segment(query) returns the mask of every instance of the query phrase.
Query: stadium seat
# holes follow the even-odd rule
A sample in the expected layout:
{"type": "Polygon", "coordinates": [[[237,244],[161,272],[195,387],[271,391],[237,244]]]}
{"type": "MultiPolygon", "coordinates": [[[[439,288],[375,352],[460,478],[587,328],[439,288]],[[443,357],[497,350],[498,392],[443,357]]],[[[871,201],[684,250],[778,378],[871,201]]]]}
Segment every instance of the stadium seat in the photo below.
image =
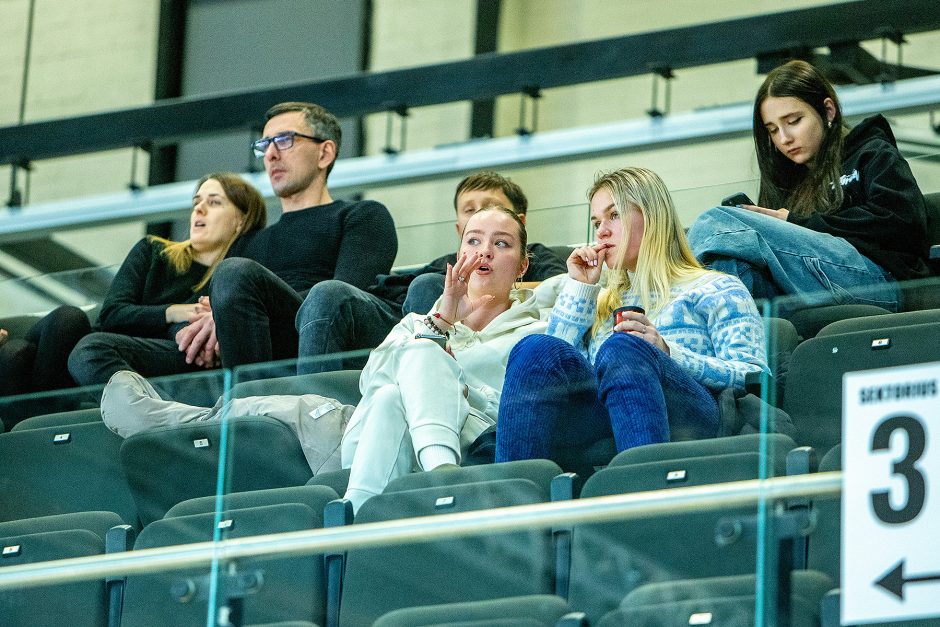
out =
{"type": "Polygon", "coordinates": [[[793,352],[782,407],[792,418],[796,431],[795,441],[799,444],[811,446],[819,451],[827,451],[841,440],[842,404],[842,376],[848,372],[936,361],[940,352],[940,322],[936,322],[824,336],[805,341],[793,352]]]}
{"type": "Polygon", "coordinates": [[[19,422],[12,427],[11,431],[51,427],[57,427],[78,424],[97,422],[101,422],[101,413],[99,408],[89,408],[38,415],[27,418],[19,422]]]}
{"type": "MultiPolygon", "coordinates": [[[[339,622],[344,627],[370,626],[379,617],[392,610],[408,607],[472,601],[480,601],[553,592],[553,556],[552,535],[549,530],[534,529],[507,533],[489,534],[450,540],[435,540],[410,544],[351,550],[347,554],[339,622]]],[[[356,524],[471,511],[549,501],[550,494],[528,479],[505,479],[473,483],[383,493],[366,501],[356,516],[356,524]]]]}
{"type": "Polygon", "coordinates": [[[227,450],[222,450],[223,423],[219,421],[193,423],[141,432],[126,439],[120,449],[120,456],[141,520],[145,525],[161,518],[174,505],[188,499],[216,494],[220,457],[225,461],[223,468],[227,475],[224,479],[227,493],[270,488],[304,485],[312,474],[296,436],[290,428],[274,419],[256,416],[240,416],[227,419],[227,450]]]}
{"type": "MultiPolygon", "coordinates": [[[[0,596],[0,621],[6,627],[60,627],[65,620],[72,627],[100,627],[107,624],[107,596],[103,579],[51,585],[39,585],[13,589],[5,589],[0,596]]],[[[103,554],[105,547],[104,538],[93,531],[81,528],[71,528],[16,535],[0,535],[0,546],[3,550],[0,559],[0,570],[7,567],[68,558],[84,557],[103,554]]]]}
{"type": "MultiPolygon", "coordinates": [[[[295,486],[226,494],[222,498],[222,511],[234,510],[287,503],[300,503],[306,505],[316,512],[322,512],[327,503],[338,498],[335,491],[325,486],[295,486]]],[[[216,512],[217,496],[207,496],[187,500],[175,505],[166,513],[165,518],[216,512]]]]}
{"type": "Polygon", "coordinates": [[[802,308],[787,316],[798,333],[804,340],[816,337],[821,329],[837,321],[883,315],[891,313],[886,309],[877,306],[865,304],[844,304],[802,308]]]}
{"type": "MultiPolygon", "coordinates": [[[[808,540],[808,568],[825,573],[830,577],[837,587],[840,583],[841,537],[841,495],[826,497],[818,497],[813,500],[812,507],[816,516],[816,526],[808,540]]],[[[839,471],[842,467],[841,452],[841,445],[837,445],[825,454],[819,465],[819,472],[839,471]]]]}
{"type": "Polygon", "coordinates": [[[513,627],[553,627],[558,619],[569,611],[567,602],[560,597],[552,595],[534,595],[521,597],[398,609],[383,615],[374,623],[374,627],[423,627],[437,625],[464,625],[468,627],[498,626],[513,627]]]}
{"type": "Polygon", "coordinates": [[[357,405],[361,397],[359,385],[360,370],[343,370],[338,371],[247,381],[239,383],[233,386],[231,394],[233,398],[243,398],[252,396],[316,394],[335,399],[344,404],[357,405]]]}
{"type": "MultiPolygon", "coordinates": [[[[284,558],[265,556],[222,563],[219,569],[218,606],[225,605],[229,599],[241,599],[243,622],[259,624],[283,621],[305,621],[322,625],[325,614],[325,593],[322,557],[305,555],[284,558]]],[[[210,568],[193,568],[129,576],[125,590],[121,627],[160,625],[201,626],[206,624],[210,568]]],[[[302,503],[283,503],[234,510],[226,513],[219,525],[221,539],[243,538],[258,535],[322,528],[323,514],[302,503]]],[[[210,541],[214,537],[216,514],[209,513],[171,517],[151,523],[142,531],[134,546],[135,550],[210,541]]]]}
{"type": "Polygon", "coordinates": [[[796,443],[789,437],[783,434],[773,433],[765,435],[751,434],[711,439],[651,444],[632,448],[620,453],[610,462],[609,467],[613,467],[651,462],[716,455],[751,452],[758,453],[764,440],[769,451],[789,451],[796,448],[796,443]]]}
{"type": "MultiPolygon", "coordinates": [[[[623,600],[619,608],[606,615],[599,624],[610,627],[622,625],[640,625],[652,627],[685,627],[689,625],[706,625],[748,627],[759,623],[755,615],[757,579],[754,575],[734,576],[664,582],[643,585],[629,593],[623,600]]],[[[820,606],[822,598],[833,586],[831,579],[822,573],[811,571],[793,571],[791,575],[790,616],[789,624],[793,627],[814,627],[820,624],[820,606]]]]}
{"type": "MultiPolygon", "coordinates": [[[[716,541],[716,530],[721,521],[749,519],[755,515],[757,508],[737,506],[703,510],[694,513],[660,514],[621,521],[576,525],[573,531],[570,604],[575,610],[584,611],[592,622],[615,609],[626,594],[643,584],[661,581],[754,573],[757,539],[749,534],[728,538],[720,547],[716,541]]],[[[609,467],[598,472],[585,482],[581,497],[585,498],[710,484],[759,478],[760,456],[752,452],[670,460],[609,467]]],[[[773,450],[767,465],[774,476],[785,474],[786,451],[773,450]]]]}
{"type": "Polygon", "coordinates": [[[317,474],[307,481],[306,485],[320,485],[332,488],[338,495],[343,496],[347,489],[350,471],[347,467],[346,469],[317,474]]]}
{"type": "Polygon", "coordinates": [[[86,511],[112,511],[126,523],[138,526],[138,514],[120,462],[121,438],[112,433],[102,422],[24,430],[0,434],[0,459],[4,460],[0,475],[0,521],[86,511]]]}
{"type": "Polygon", "coordinates": [[[940,308],[887,314],[877,316],[869,316],[858,318],[852,318],[838,321],[828,324],[817,333],[817,337],[821,337],[861,331],[873,331],[886,328],[919,324],[940,322],[940,308]]]}

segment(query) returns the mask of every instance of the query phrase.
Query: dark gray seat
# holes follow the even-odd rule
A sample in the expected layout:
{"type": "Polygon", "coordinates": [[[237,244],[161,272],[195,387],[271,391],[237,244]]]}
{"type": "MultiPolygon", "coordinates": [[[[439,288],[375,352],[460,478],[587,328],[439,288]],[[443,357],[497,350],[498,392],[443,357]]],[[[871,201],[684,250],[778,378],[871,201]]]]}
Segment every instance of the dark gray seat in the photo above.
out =
{"type": "Polygon", "coordinates": [[[849,372],[936,361],[940,353],[940,323],[935,322],[824,336],[805,341],[793,352],[782,407],[792,418],[796,431],[795,439],[798,444],[812,446],[818,451],[827,451],[841,440],[842,404],[842,376],[849,372]]]}
{"type": "Polygon", "coordinates": [[[769,434],[750,434],[712,439],[652,444],[636,447],[619,453],[610,463],[609,467],[669,460],[738,453],[759,452],[763,443],[771,451],[789,451],[796,447],[796,443],[789,437],[783,434],[773,433],[769,434]]]}
{"type": "MultiPolygon", "coordinates": [[[[620,607],[604,617],[599,624],[608,626],[628,624],[662,627],[683,627],[694,624],[749,627],[758,623],[755,614],[757,583],[755,575],[736,576],[662,582],[644,585],[634,590],[623,599],[620,607]]],[[[827,592],[833,588],[833,581],[821,572],[800,570],[791,572],[790,623],[793,627],[811,627],[820,625],[820,603],[827,592]]]]}
{"type": "MultiPolygon", "coordinates": [[[[222,510],[227,511],[288,503],[300,503],[306,505],[316,512],[322,512],[326,504],[338,498],[337,493],[329,487],[317,485],[307,485],[232,493],[222,496],[222,510]]],[[[214,495],[186,500],[173,506],[166,514],[166,518],[215,512],[218,502],[214,495]]]]}
{"type": "Polygon", "coordinates": [[[886,328],[920,324],[940,322],[940,309],[929,309],[897,313],[892,313],[875,316],[869,316],[841,320],[828,324],[817,333],[817,337],[864,331],[875,331],[886,328]]]}
{"type": "MultiPolygon", "coordinates": [[[[617,608],[624,597],[640,585],[661,581],[748,574],[753,574],[757,549],[756,538],[746,534],[720,547],[715,541],[719,521],[747,519],[756,513],[756,508],[739,506],[705,510],[679,514],[660,514],[621,521],[575,525],[572,546],[570,604],[574,609],[585,612],[592,622],[617,608]]],[[[759,478],[760,458],[759,453],[749,452],[633,464],[603,469],[586,481],[581,494],[583,498],[703,485],[759,478]]],[[[773,451],[767,465],[775,476],[784,474],[786,451],[773,451]]]]}
{"type": "Polygon", "coordinates": [[[355,405],[360,401],[359,380],[362,370],[342,370],[338,371],[248,381],[236,384],[232,389],[232,398],[242,398],[251,396],[316,394],[335,399],[344,404],[355,405]]]}
{"type": "Polygon", "coordinates": [[[530,596],[482,601],[407,608],[392,611],[382,616],[374,623],[374,627],[419,627],[453,625],[480,627],[486,625],[512,627],[532,626],[537,627],[553,627],[558,619],[569,611],[567,602],[558,596],[550,595],[535,595],[530,596]]]}
{"type": "Polygon", "coordinates": [[[12,427],[11,431],[15,431],[51,427],[57,427],[78,424],[98,422],[102,421],[100,408],[87,408],[32,416],[21,421],[12,427]]]}
{"type": "Polygon", "coordinates": [[[222,450],[222,421],[193,423],[141,432],[125,440],[120,449],[120,456],[141,520],[145,525],[161,518],[173,505],[192,498],[215,494],[221,457],[228,492],[236,492],[302,485],[313,476],[297,438],[289,427],[274,419],[256,416],[237,416],[227,420],[227,450],[222,450]]]}
{"type": "Polygon", "coordinates": [[[137,526],[138,516],[120,461],[121,438],[113,433],[101,422],[16,431],[0,434],[0,457],[3,461],[3,469],[0,475],[0,521],[86,511],[112,511],[126,523],[137,526]]]}
{"type": "MultiPolygon", "coordinates": [[[[107,624],[107,600],[104,580],[86,581],[53,585],[41,585],[5,590],[0,595],[0,621],[6,627],[60,627],[66,620],[71,627],[100,627],[107,624]]],[[[0,569],[18,565],[32,564],[53,560],[91,556],[103,554],[105,546],[104,538],[96,533],[87,529],[63,529],[18,535],[0,536],[0,546],[3,550],[0,560],[0,569]]]]}
{"type": "MultiPolygon", "coordinates": [[[[236,568],[239,575],[256,576],[255,591],[243,599],[243,619],[245,623],[275,623],[279,621],[305,621],[323,625],[325,614],[325,582],[322,556],[310,556],[240,558],[236,563],[222,564],[219,571],[222,582],[219,588],[221,605],[235,579],[228,567],[236,568]]],[[[121,627],[161,625],[201,626],[206,624],[209,583],[209,567],[129,576],[125,588],[121,627]]],[[[221,539],[243,538],[258,535],[322,528],[322,512],[300,503],[283,503],[235,510],[225,513],[220,529],[221,539]]],[[[208,513],[171,517],[151,523],[141,532],[134,546],[135,550],[211,541],[214,535],[216,514],[208,513]]]]}
{"type": "MultiPolygon", "coordinates": [[[[489,535],[483,529],[479,536],[352,550],[347,555],[339,623],[345,627],[369,626],[381,616],[395,609],[426,605],[488,600],[553,592],[553,553],[551,533],[547,530],[534,530],[489,535]]],[[[527,479],[499,480],[383,493],[366,501],[356,516],[356,524],[469,511],[549,501],[550,495],[527,479]]]]}

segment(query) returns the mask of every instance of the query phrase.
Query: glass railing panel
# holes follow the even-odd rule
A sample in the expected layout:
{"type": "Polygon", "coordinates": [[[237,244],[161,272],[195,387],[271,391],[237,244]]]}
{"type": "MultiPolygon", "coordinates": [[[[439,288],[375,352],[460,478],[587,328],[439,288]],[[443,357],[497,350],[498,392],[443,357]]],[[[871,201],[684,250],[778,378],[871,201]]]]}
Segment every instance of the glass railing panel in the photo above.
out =
{"type": "Polygon", "coordinates": [[[87,310],[92,316],[96,315],[96,306],[102,302],[116,271],[116,267],[98,267],[0,281],[0,320],[21,316],[39,316],[61,305],[72,305],[87,310]]]}

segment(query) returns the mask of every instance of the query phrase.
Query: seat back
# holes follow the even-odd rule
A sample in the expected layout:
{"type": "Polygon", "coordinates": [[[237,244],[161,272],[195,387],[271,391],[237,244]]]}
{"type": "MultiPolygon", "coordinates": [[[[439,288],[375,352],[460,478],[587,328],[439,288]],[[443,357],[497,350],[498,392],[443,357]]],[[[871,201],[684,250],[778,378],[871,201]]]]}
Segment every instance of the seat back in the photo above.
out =
{"type": "Polygon", "coordinates": [[[798,444],[812,446],[818,451],[827,451],[841,440],[842,384],[843,375],[849,372],[936,361],[940,353],[940,322],[936,322],[824,336],[805,341],[793,352],[784,397],[783,408],[792,418],[796,432],[795,439],[798,444]]]}
{"type": "Polygon", "coordinates": [[[928,309],[905,312],[887,314],[876,316],[869,316],[840,320],[829,324],[818,332],[817,337],[821,337],[863,331],[875,331],[881,329],[917,324],[940,322],[940,309],[928,309]]]}
{"type": "MultiPolygon", "coordinates": [[[[812,507],[816,515],[816,525],[809,537],[807,562],[809,568],[825,573],[839,586],[841,576],[841,495],[818,497],[813,500],[812,507]]],[[[837,445],[824,455],[819,467],[819,472],[837,471],[842,470],[841,445],[837,445]]]]}
{"type": "MultiPolygon", "coordinates": [[[[0,595],[0,620],[5,627],[59,627],[65,619],[73,627],[99,627],[107,622],[107,599],[103,580],[86,581],[53,585],[41,585],[5,590],[0,595]]],[[[0,546],[3,550],[0,559],[0,569],[7,567],[61,559],[99,555],[104,553],[104,539],[95,532],[82,528],[61,529],[17,535],[0,535],[0,546]]],[[[41,522],[35,525],[37,530],[44,528],[41,522]]]]}
{"type": "Polygon", "coordinates": [[[669,460],[738,453],[759,452],[764,443],[770,451],[789,451],[796,447],[795,441],[783,434],[771,433],[769,434],[749,434],[711,439],[651,444],[628,449],[618,454],[610,463],[610,467],[669,460]]]}
{"type": "Polygon", "coordinates": [[[474,627],[488,625],[509,627],[516,626],[553,627],[558,619],[568,612],[568,605],[563,598],[552,595],[534,595],[530,596],[472,602],[406,608],[395,610],[382,616],[374,623],[374,627],[424,627],[430,625],[465,625],[474,627]]]}
{"type": "MultiPolygon", "coordinates": [[[[573,531],[570,602],[573,608],[585,612],[593,622],[617,607],[624,596],[638,586],[650,582],[754,573],[757,539],[747,533],[724,546],[718,546],[715,537],[719,522],[725,519],[742,520],[755,516],[756,510],[753,506],[709,509],[690,513],[661,514],[620,521],[576,525],[573,531]]],[[[760,454],[749,452],[642,463],[612,467],[600,471],[587,480],[581,494],[582,498],[702,485],[759,478],[760,454]]],[[[785,474],[786,451],[772,451],[767,465],[774,475],[785,474]]]]}
{"type": "MultiPolygon", "coordinates": [[[[325,594],[322,556],[306,556],[241,558],[236,562],[221,564],[219,570],[218,605],[224,605],[229,598],[241,598],[244,624],[297,620],[322,624],[325,613],[325,594]]],[[[160,625],[205,625],[208,608],[210,577],[208,567],[129,576],[126,583],[121,627],[160,625]]],[[[322,514],[301,503],[284,503],[234,510],[225,514],[220,525],[222,539],[244,538],[257,535],[314,529],[322,526],[322,514]]],[[[151,523],[143,529],[135,544],[135,550],[212,541],[215,529],[215,513],[171,517],[151,523]]]]}
{"type": "Polygon", "coordinates": [[[232,389],[232,398],[272,395],[293,395],[314,394],[338,400],[340,403],[355,406],[361,399],[359,388],[359,380],[362,370],[343,370],[331,372],[325,372],[269,379],[262,379],[237,383],[232,389]]]}
{"type": "Polygon", "coordinates": [[[99,408],[88,408],[37,415],[26,418],[13,426],[11,431],[51,427],[59,427],[78,424],[101,421],[101,413],[99,408]]]}
{"type": "Polygon", "coordinates": [[[225,492],[236,492],[302,485],[312,476],[297,437],[289,427],[274,419],[257,416],[237,416],[224,421],[211,421],[174,426],[139,433],[126,439],[120,449],[120,456],[142,521],[145,525],[161,518],[173,505],[192,498],[215,494],[221,457],[225,474],[225,492]],[[227,428],[227,451],[220,450],[223,428],[227,428]]]}
{"type": "MultiPolygon", "coordinates": [[[[485,600],[536,594],[550,594],[553,589],[553,558],[551,533],[547,530],[534,529],[509,533],[487,534],[484,529],[478,536],[354,550],[348,551],[339,623],[345,627],[367,626],[389,611],[405,607],[485,600]]],[[[503,479],[499,480],[383,493],[366,501],[356,516],[356,524],[469,511],[549,501],[549,494],[527,479],[503,479]]]]}
{"type": "Polygon", "coordinates": [[[551,484],[554,478],[563,472],[556,463],[548,460],[537,459],[464,467],[441,467],[433,471],[407,474],[392,480],[385,488],[384,493],[427,488],[438,488],[460,484],[475,483],[506,479],[526,479],[532,482],[546,494],[551,494],[551,484]]]}
{"type": "Polygon", "coordinates": [[[113,433],[101,422],[16,431],[0,434],[0,459],[4,460],[0,477],[0,521],[86,511],[112,511],[127,523],[136,526],[138,522],[137,511],[120,462],[121,438],[113,433]]]}
{"type": "MultiPolygon", "coordinates": [[[[223,496],[221,506],[223,512],[256,507],[289,503],[298,503],[306,505],[314,512],[322,512],[328,503],[338,498],[335,491],[325,486],[317,485],[298,486],[232,493],[223,496]]],[[[166,518],[209,513],[215,512],[217,505],[217,499],[214,495],[186,500],[173,506],[166,514],[166,518]]]]}

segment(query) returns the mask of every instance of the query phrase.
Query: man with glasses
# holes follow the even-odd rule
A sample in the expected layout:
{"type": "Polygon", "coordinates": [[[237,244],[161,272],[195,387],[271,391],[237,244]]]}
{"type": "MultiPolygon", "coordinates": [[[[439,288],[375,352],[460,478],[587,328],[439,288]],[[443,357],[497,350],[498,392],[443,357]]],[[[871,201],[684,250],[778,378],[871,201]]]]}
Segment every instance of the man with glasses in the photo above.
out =
{"type": "Polygon", "coordinates": [[[327,109],[311,103],[289,102],[276,105],[267,111],[263,137],[252,144],[255,155],[262,159],[275,194],[280,198],[283,214],[277,223],[238,239],[215,271],[210,286],[210,298],[204,309],[176,334],[177,343],[189,362],[212,368],[220,359],[223,367],[230,368],[244,364],[296,357],[298,340],[294,319],[307,291],[321,281],[333,279],[365,289],[378,274],[389,272],[397,252],[397,238],[392,218],[384,205],[374,201],[348,202],[331,198],[326,181],[339,152],[342,131],[336,118],[327,109]]]}

